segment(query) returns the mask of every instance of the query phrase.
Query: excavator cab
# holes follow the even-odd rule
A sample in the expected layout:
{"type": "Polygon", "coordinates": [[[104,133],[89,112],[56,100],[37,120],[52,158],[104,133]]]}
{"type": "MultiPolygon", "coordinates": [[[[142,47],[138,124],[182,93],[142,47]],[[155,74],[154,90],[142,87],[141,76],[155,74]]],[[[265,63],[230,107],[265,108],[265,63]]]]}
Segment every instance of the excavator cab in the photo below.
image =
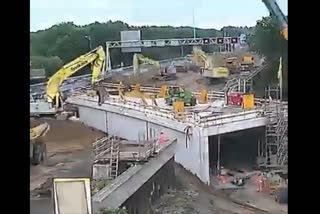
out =
{"type": "Polygon", "coordinates": [[[61,92],[58,92],[52,100],[52,104],[51,102],[53,108],[58,109],[60,109],[62,106],[63,102],[65,99],[62,94],[61,92]]]}

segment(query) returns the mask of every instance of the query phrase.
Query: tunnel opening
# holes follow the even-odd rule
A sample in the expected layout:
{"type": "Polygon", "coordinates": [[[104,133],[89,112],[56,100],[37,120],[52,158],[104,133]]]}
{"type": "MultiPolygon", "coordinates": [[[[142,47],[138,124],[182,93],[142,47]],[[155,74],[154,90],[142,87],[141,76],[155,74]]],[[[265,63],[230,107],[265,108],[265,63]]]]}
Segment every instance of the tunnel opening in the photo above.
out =
{"type": "Polygon", "coordinates": [[[234,170],[252,170],[258,167],[258,160],[259,154],[258,150],[261,150],[261,142],[263,142],[265,134],[264,128],[254,128],[248,130],[229,133],[218,136],[219,135],[211,136],[209,138],[209,167],[212,174],[218,174],[218,169],[222,167],[227,169],[234,170]],[[218,145],[220,140],[220,146],[218,145]]]}

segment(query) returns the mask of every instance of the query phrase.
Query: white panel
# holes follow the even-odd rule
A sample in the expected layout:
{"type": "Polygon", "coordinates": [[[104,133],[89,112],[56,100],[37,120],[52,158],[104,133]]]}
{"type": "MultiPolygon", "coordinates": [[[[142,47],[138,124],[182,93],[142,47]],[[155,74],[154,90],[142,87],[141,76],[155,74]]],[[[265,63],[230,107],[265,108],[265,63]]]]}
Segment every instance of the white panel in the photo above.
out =
{"type": "Polygon", "coordinates": [[[126,139],[129,140],[138,140],[139,132],[146,131],[146,122],[142,120],[137,119],[127,116],[125,116],[118,114],[108,112],[107,114],[108,120],[108,133],[112,135],[116,135],[126,139]]]}
{"type": "MultiPolygon", "coordinates": [[[[140,30],[133,30],[131,31],[121,31],[120,33],[121,37],[121,41],[136,41],[142,39],[140,38],[141,34],[140,30]]],[[[122,48],[121,51],[125,53],[126,52],[141,52],[141,48],[133,48],[127,47],[129,48],[122,48]]],[[[132,44],[128,44],[129,46],[132,44]]]]}
{"type": "Polygon", "coordinates": [[[83,107],[79,107],[79,115],[80,121],[84,123],[86,125],[97,129],[104,132],[107,132],[107,123],[106,112],[92,108],[83,107]]]}

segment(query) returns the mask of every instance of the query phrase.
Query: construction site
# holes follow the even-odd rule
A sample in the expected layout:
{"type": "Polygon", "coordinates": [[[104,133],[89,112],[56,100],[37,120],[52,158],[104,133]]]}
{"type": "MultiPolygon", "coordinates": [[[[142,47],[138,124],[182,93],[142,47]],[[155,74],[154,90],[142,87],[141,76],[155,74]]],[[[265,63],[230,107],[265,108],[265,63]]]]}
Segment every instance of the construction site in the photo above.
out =
{"type": "MultiPolygon", "coordinates": [[[[253,91],[253,78],[264,70],[267,64],[262,56],[239,47],[239,37],[161,39],[153,40],[142,40],[138,38],[127,38],[120,41],[107,42],[104,47],[100,46],[66,64],[51,77],[48,82],[30,85],[30,210],[31,214],[56,213],[123,213],[202,213],[287,213],[288,113],[288,103],[281,98],[281,89],[277,86],[266,86],[264,97],[256,97],[253,91]],[[145,57],[140,48],[165,47],[183,46],[192,46],[192,53],[175,59],[157,60],[145,57]],[[110,53],[116,48],[127,49],[132,55],[132,66],[113,68],[110,53]],[[70,77],[86,65],[92,65],[92,73],[88,75],[70,77]],[[201,48],[208,45],[220,46],[220,52],[207,53],[201,48]],[[81,187],[75,186],[79,180],[84,181],[81,187]]],[[[276,15],[280,12],[266,4],[276,15]]]]}

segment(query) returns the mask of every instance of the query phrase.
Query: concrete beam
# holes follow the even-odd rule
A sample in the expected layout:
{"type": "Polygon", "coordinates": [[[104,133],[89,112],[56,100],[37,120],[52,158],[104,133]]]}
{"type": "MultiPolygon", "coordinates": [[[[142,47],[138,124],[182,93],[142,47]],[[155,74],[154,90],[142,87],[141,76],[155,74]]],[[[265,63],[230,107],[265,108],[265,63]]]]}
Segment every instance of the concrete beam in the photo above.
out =
{"type": "Polygon", "coordinates": [[[222,134],[239,131],[247,129],[255,128],[263,126],[266,126],[267,122],[267,118],[263,117],[259,118],[254,118],[246,120],[230,123],[225,124],[217,126],[213,126],[203,129],[203,133],[205,136],[209,136],[222,134]]]}
{"type": "Polygon", "coordinates": [[[132,109],[130,109],[123,107],[122,108],[117,106],[109,105],[105,103],[100,106],[98,104],[97,99],[93,98],[89,99],[91,100],[86,99],[86,100],[75,97],[72,97],[68,98],[67,102],[74,105],[92,108],[101,110],[114,113],[117,114],[126,116],[153,123],[175,130],[182,132],[184,132],[185,127],[189,124],[173,120],[168,118],[158,117],[155,115],[148,114],[132,109]]]}
{"type": "Polygon", "coordinates": [[[94,212],[107,208],[118,208],[122,206],[122,204],[142,186],[164,165],[175,155],[175,147],[178,140],[174,140],[168,145],[166,149],[162,151],[155,157],[145,164],[144,165],[136,166],[132,168],[121,176],[114,180],[111,186],[106,187],[92,197],[94,212]]]}

